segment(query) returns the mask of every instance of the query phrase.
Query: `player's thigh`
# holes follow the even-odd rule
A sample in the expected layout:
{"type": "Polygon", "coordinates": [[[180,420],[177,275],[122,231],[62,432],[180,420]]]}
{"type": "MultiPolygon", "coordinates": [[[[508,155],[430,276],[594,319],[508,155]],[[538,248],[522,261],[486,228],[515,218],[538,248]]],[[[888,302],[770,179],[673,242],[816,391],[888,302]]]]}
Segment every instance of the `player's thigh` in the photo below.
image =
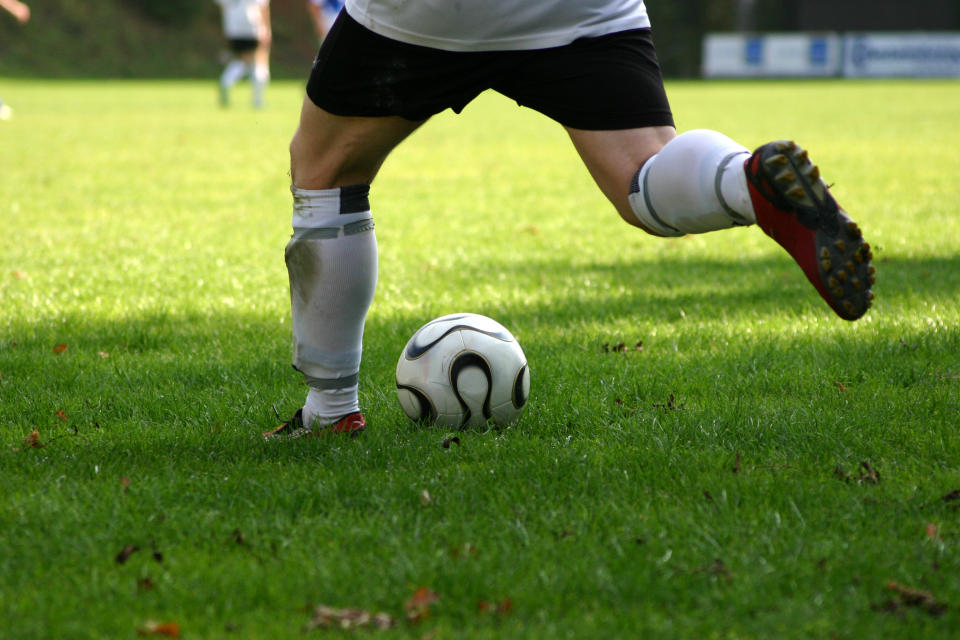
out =
{"type": "Polygon", "coordinates": [[[355,184],[370,184],[389,153],[425,121],[413,121],[397,116],[369,117],[338,116],[319,108],[307,97],[303,102],[299,125],[290,146],[292,179],[295,186],[306,189],[324,189],[355,184]]]}
{"type": "Polygon", "coordinates": [[[628,196],[632,179],[641,166],[652,156],[659,152],[664,145],[677,135],[673,126],[652,126],[631,129],[609,130],[587,130],[565,127],[576,149],[594,180],[620,212],[629,212],[628,196]]]}

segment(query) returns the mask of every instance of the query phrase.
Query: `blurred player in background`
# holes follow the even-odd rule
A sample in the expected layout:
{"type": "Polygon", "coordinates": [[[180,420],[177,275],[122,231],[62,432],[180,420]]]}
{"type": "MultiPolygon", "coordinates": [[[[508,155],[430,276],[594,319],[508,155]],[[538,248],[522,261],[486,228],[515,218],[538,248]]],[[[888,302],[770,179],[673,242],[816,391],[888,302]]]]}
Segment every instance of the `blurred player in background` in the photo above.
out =
{"type": "MultiPolygon", "coordinates": [[[[18,0],[0,0],[0,7],[12,14],[19,23],[24,24],[28,22],[30,18],[30,10],[28,6],[18,0]]],[[[2,97],[0,97],[0,120],[6,120],[10,118],[13,112],[9,105],[4,103],[2,97]]]]}
{"type": "Polygon", "coordinates": [[[239,81],[249,76],[253,91],[253,106],[259,108],[263,106],[265,90],[270,78],[269,58],[272,33],[270,15],[269,0],[214,0],[221,7],[223,29],[230,51],[230,57],[219,79],[220,97],[220,104],[225,107],[229,105],[230,89],[239,81]]]}
{"type": "MultiPolygon", "coordinates": [[[[326,433],[358,434],[366,426],[358,404],[358,379],[365,319],[377,282],[377,246],[368,192],[371,184],[391,150],[432,116],[449,108],[459,113],[474,97],[491,88],[563,125],[591,176],[625,222],[654,236],[675,237],[755,224],[789,253],[819,294],[839,316],[849,321],[861,317],[871,304],[874,275],[870,249],[859,228],[837,204],[805,150],[787,139],[763,144],[753,152],[719,132],[696,128],[677,135],[651,34],[651,26],[643,0],[436,0],[429,2],[386,0],[348,0],[320,49],[308,81],[298,128],[290,145],[293,200],[293,235],[285,250],[291,297],[295,365],[310,388],[303,407],[265,438],[300,437],[326,433]]],[[[783,100],[785,114],[805,107],[783,100]]],[[[511,203],[504,203],[504,216],[511,215],[511,203]]],[[[587,215],[591,212],[560,212],[564,215],[587,215]]]]}
{"type": "Polygon", "coordinates": [[[343,6],[345,0],[307,0],[307,8],[312,20],[318,40],[322,42],[343,6]]]}

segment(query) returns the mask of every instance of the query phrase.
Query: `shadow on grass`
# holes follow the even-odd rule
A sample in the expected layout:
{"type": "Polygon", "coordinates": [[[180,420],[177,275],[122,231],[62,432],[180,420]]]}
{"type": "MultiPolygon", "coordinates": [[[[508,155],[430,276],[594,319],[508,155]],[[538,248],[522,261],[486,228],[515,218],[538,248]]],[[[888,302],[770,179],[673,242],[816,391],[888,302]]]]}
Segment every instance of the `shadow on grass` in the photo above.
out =
{"type": "MultiPolygon", "coordinates": [[[[262,429],[275,424],[274,405],[283,416],[301,403],[305,387],[290,366],[290,327],[253,312],[219,312],[190,316],[157,311],[109,323],[68,314],[62,323],[11,324],[7,339],[0,347],[0,426],[52,428],[73,424],[179,428],[196,426],[262,429]]],[[[777,316],[819,313],[841,328],[849,325],[833,316],[791,262],[777,258],[732,262],[687,257],[611,262],[595,261],[574,269],[565,261],[543,261],[513,265],[478,263],[455,275],[481,284],[495,280],[490,274],[506,274],[505,283],[516,292],[492,309],[436,309],[427,301],[417,312],[378,312],[376,305],[367,323],[362,386],[373,403],[390,395],[396,357],[409,335],[435,313],[469,310],[492,315],[522,336],[528,358],[565,358],[569,338],[541,328],[552,327],[588,344],[601,344],[611,336],[583,336],[584,324],[628,315],[649,328],[675,322],[679,335],[702,336],[703,324],[721,317],[739,327],[777,316]],[[548,283],[575,271],[577,280],[590,279],[594,288],[553,287],[547,299],[524,300],[524,280],[546,278],[548,283]]],[[[932,368],[947,376],[957,374],[958,328],[948,319],[943,331],[920,328],[887,331],[775,333],[765,342],[731,340],[720,355],[711,349],[692,348],[683,354],[686,371],[710,370],[720,358],[733,363],[775,362],[780,355],[816,351],[819,355],[798,362],[815,367],[859,364],[875,373],[888,367],[884,353],[915,363],[906,369],[932,368]]],[[[878,328],[888,322],[887,309],[907,309],[919,299],[956,317],[960,284],[960,255],[907,261],[881,258],[873,327],[878,328]]],[[[576,384],[574,369],[557,367],[556,388],[576,384]]],[[[746,378],[764,368],[744,366],[738,370],[746,378]]],[[[592,354],[577,352],[574,358],[589,365],[592,354]]],[[[673,366],[665,354],[656,366],[673,366]]],[[[412,292],[425,285],[415,281],[407,285],[412,292]]],[[[425,275],[427,284],[445,274],[425,275]]],[[[887,375],[893,383],[902,372],[887,375]]]]}

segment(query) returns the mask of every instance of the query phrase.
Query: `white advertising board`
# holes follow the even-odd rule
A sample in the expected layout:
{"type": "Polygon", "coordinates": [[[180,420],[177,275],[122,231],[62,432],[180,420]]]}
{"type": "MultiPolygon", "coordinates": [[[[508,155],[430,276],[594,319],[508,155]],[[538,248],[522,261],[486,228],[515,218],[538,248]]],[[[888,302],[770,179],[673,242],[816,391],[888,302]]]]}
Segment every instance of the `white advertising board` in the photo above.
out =
{"type": "Polygon", "coordinates": [[[708,34],[703,41],[703,76],[708,78],[741,77],[960,77],[960,32],[904,32],[900,33],[864,32],[846,34],[824,33],[708,34]]]}
{"type": "Polygon", "coordinates": [[[840,75],[842,59],[842,38],[836,33],[783,33],[779,34],[710,34],[705,37],[703,47],[703,76],[708,77],[811,77],[840,75]]]}
{"type": "Polygon", "coordinates": [[[960,33],[928,32],[908,33],[852,33],[845,36],[843,72],[846,77],[960,77],[960,33]]]}

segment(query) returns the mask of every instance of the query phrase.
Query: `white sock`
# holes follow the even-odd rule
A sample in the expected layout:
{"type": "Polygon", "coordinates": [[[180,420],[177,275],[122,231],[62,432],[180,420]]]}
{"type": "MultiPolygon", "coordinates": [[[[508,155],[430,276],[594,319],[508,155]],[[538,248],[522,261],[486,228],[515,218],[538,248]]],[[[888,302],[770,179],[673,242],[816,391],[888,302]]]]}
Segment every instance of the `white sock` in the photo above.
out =
{"type": "Polygon", "coordinates": [[[264,91],[270,79],[270,74],[269,67],[264,64],[255,64],[252,75],[253,99],[253,103],[255,107],[262,107],[264,104],[264,91]]]}
{"type": "Polygon", "coordinates": [[[303,373],[310,390],[302,412],[305,424],[329,424],[344,415],[358,410],[358,379],[365,316],[372,300],[377,278],[377,247],[368,197],[369,185],[356,185],[324,190],[306,190],[294,188],[293,236],[287,246],[285,256],[290,284],[293,333],[293,366],[303,373]]]}
{"type": "Polygon", "coordinates": [[[670,141],[636,173],[629,197],[631,207],[640,222],[647,228],[665,236],[679,236],[691,233],[700,233],[756,223],[743,166],[750,153],[746,148],[720,133],[707,130],[693,130],[682,134],[670,141]]]}
{"type": "Polygon", "coordinates": [[[241,60],[232,60],[227,64],[222,73],[220,79],[220,85],[225,89],[229,89],[246,75],[247,71],[247,64],[241,60]]]}

